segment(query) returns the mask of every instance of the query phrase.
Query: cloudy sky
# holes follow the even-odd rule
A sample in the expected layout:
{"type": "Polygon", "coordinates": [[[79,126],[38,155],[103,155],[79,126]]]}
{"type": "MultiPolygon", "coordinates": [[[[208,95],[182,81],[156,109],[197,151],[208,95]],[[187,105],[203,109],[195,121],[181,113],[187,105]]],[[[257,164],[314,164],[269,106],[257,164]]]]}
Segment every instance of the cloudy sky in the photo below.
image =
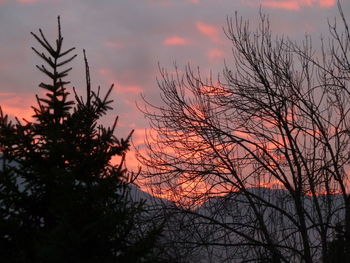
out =
{"type": "MultiPolygon", "coordinates": [[[[142,143],[147,123],[142,114],[136,107],[136,103],[142,104],[141,93],[150,101],[156,103],[159,99],[159,91],[155,80],[159,77],[158,64],[172,71],[175,62],[181,70],[188,63],[195,67],[199,66],[204,73],[211,70],[215,73],[221,71],[224,59],[229,62],[231,50],[230,42],[226,38],[223,31],[227,17],[232,17],[236,11],[246,19],[250,19],[252,28],[256,25],[260,6],[265,13],[269,14],[273,31],[277,34],[282,34],[299,41],[307,34],[311,34],[316,44],[321,35],[327,37],[327,18],[331,20],[338,16],[336,0],[0,0],[0,104],[6,113],[29,119],[32,113],[29,105],[34,105],[34,94],[39,92],[37,85],[45,79],[37,70],[34,65],[41,62],[31,49],[32,46],[39,47],[29,32],[36,32],[41,27],[50,40],[56,36],[56,17],[60,14],[65,48],[76,47],[78,56],[72,64],[73,68],[70,79],[79,92],[83,95],[84,87],[84,73],[82,49],[86,49],[90,65],[92,82],[95,88],[99,85],[105,91],[113,82],[116,86],[112,95],[115,100],[113,112],[104,122],[111,121],[118,114],[120,118],[118,133],[125,137],[130,129],[135,129],[134,142],[137,145],[142,143]]],[[[350,14],[350,0],[342,0],[345,15],[350,14]]],[[[129,164],[134,166],[135,162],[132,157],[129,164]]]]}

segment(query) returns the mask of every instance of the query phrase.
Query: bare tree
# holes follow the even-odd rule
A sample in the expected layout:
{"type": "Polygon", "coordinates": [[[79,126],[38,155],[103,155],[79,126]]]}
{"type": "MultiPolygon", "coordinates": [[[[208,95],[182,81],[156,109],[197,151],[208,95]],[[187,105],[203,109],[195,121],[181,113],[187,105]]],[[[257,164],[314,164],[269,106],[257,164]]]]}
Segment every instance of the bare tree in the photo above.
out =
{"type": "Polygon", "coordinates": [[[140,152],[139,159],[146,166],[143,176],[158,194],[168,195],[180,205],[181,221],[174,232],[189,231],[187,235],[178,234],[174,241],[187,247],[207,249],[207,261],[221,262],[331,262],[329,249],[336,225],[344,225],[345,253],[350,257],[350,201],[349,194],[350,126],[350,32],[340,5],[341,26],[329,23],[330,45],[322,44],[320,50],[314,50],[309,36],[300,45],[283,37],[272,36],[268,18],[262,14],[259,26],[255,31],[250,30],[249,23],[237,15],[228,20],[225,32],[233,47],[233,64],[224,66],[223,74],[216,79],[202,77],[200,72],[187,67],[185,74],[168,74],[165,69],[160,69],[161,79],[158,83],[164,103],[158,106],[147,103],[144,112],[150,121],[152,129],[146,140],[146,151],[140,152]]]}

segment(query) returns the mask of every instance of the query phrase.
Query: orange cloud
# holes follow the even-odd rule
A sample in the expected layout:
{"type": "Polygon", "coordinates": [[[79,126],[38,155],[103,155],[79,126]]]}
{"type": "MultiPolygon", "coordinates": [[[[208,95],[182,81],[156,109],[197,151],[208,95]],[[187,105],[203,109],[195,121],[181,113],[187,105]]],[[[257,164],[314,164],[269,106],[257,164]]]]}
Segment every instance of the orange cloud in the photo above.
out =
{"type": "Polygon", "coordinates": [[[163,44],[168,45],[185,45],[189,42],[187,40],[181,37],[177,36],[173,36],[168,38],[163,41],[163,44]]]}
{"type": "Polygon", "coordinates": [[[259,1],[249,2],[250,5],[260,5],[273,8],[282,9],[295,10],[299,10],[303,7],[305,6],[310,7],[317,5],[321,7],[330,7],[335,5],[336,4],[336,0],[263,0],[259,1]]]}
{"type": "Polygon", "coordinates": [[[219,42],[219,29],[215,26],[208,24],[207,24],[203,22],[199,21],[197,22],[196,23],[196,27],[199,32],[208,37],[211,41],[215,42],[219,42]]]}
{"type": "Polygon", "coordinates": [[[35,104],[33,96],[26,94],[9,93],[0,93],[0,95],[1,107],[4,113],[7,114],[12,117],[16,117],[20,119],[20,120],[24,118],[25,119],[29,121],[32,120],[33,111],[30,106],[33,105],[37,105],[35,104]]]}
{"type": "Polygon", "coordinates": [[[138,128],[137,127],[134,131],[132,138],[132,140],[134,144],[136,147],[141,145],[145,143],[146,132],[147,133],[149,133],[153,132],[153,133],[155,132],[150,129],[138,128]]]}

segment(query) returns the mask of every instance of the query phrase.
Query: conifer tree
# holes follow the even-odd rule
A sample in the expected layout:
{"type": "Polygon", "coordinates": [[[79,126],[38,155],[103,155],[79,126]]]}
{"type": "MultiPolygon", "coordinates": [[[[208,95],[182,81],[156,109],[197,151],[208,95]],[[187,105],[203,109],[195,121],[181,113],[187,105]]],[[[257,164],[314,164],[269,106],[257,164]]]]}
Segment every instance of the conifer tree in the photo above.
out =
{"type": "Polygon", "coordinates": [[[34,109],[33,121],[21,120],[12,121],[0,109],[0,152],[1,156],[0,181],[0,259],[7,262],[155,262],[153,248],[161,229],[152,223],[145,225],[140,222],[140,215],[143,210],[143,204],[130,201],[128,197],[128,185],[130,181],[130,175],[125,168],[124,161],[132,131],[126,139],[118,139],[115,135],[117,118],[111,127],[105,127],[98,122],[111,108],[110,96],[113,86],[102,96],[99,87],[96,93],[91,88],[88,62],[84,51],[86,75],[86,98],[79,96],[73,87],[74,101],[68,91],[66,78],[71,68],[67,65],[77,56],[72,54],[74,47],[63,51],[60,21],[58,17],[58,38],[53,46],[47,39],[40,28],[39,34],[31,33],[45,52],[33,48],[34,52],[44,61],[44,65],[36,67],[51,80],[38,86],[47,94],[43,97],[36,96],[37,105],[34,109]],[[119,156],[120,163],[116,165],[110,162],[113,156],[119,156]]]}

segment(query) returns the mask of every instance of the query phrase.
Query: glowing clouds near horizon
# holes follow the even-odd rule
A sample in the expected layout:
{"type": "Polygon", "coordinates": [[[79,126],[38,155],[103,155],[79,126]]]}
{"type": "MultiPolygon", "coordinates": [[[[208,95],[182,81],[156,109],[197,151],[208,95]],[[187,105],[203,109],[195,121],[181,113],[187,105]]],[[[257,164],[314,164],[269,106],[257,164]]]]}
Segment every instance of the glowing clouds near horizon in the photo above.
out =
{"type": "Polygon", "coordinates": [[[32,120],[32,116],[34,112],[30,106],[31,105],[35,105],[34,100],[31,95],[27,94],[23,94],[15,93],[7,92],[9,93],[0,93],[1,108],[2,108],[3,113],[8,115],[13,118],[16,117],[20,120],[25,119],[29,121],[32,120]]]}
{"type": "Polygon", "coordinates": [[[253,1],[247,2],[250,4],[248,5],[253,5],[257,6],[259,5],[268,7],[273,8],[281,9],[294,10],[299,10],[303,7],[317,7],[317,6],[325,8],[334,6],[336,4],[336,0],[263,0],[259,1],[253,1]]]}

